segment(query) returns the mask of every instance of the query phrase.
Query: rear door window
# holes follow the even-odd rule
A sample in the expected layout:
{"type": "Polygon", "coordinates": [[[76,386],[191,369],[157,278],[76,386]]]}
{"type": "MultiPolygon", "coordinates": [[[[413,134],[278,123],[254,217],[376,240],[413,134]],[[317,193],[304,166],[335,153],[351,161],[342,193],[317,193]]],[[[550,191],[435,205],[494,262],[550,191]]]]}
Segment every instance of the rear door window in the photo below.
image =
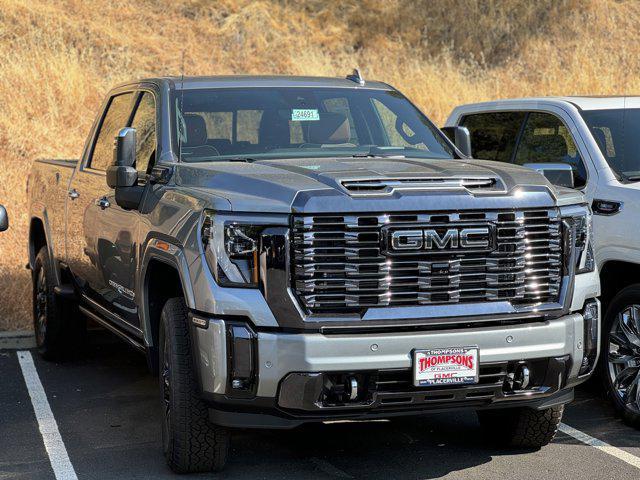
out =
{"type": "Polygon", "coordinates": [[[521,165],[528,163],[561,163],[570,165],[573,171],[575,188],[581,188],[585,186],[587,178],[586,168],[570,132],[563,122],[553,114],[540,112],[530,112],[515,157],[515,163],[521,165]]]}
{"type": "Polygon", "coordinates": [[[471,137],[472,154],[473,158],[506,162],[510,162],[513,154],[521,127],[526,116],[526,112],[494,112],[490,113],[471,114],[464,116],[460,124],[469,130],[471,137]]]}
{"type": "Polygon", "coordinates": [[[132,110],[132,106],[133,92],[127,92],[111,98],[98,133],[91,158],[88,165],[93,169],[105,171],[107,167],[113,163],[113,157],[114,141],[116,136],[120,129],[126,127],[132,110]]]}

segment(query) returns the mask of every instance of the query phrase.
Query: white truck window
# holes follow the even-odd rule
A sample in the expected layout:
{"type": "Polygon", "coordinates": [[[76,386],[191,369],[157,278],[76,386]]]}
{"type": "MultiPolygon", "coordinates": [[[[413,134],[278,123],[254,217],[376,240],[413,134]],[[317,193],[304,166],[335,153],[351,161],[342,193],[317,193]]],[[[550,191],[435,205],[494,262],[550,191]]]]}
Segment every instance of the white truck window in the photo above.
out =
{"type": "Polygon", "coordinates": [[[640,176],[640,160],[637,154],[640,144],[640,138],[638,134],[640,122],[640,109],[632,108],[624,109],[590,110],[580,112],[589,127],[603,155],[611,168],[626,180],[636,181],[640,176]]]}
{"type": "Polygon", "coordinates": [[[462,120],[460,124],[468,129],[471,135],[472,157],[479,159],[510,162],[514,152],[517,139],[526,115],[526,112],[495,112],[466,115],[462,120]]]}
{"type": "Polygon", "coordinates": [[[587,178],[586,169],[569,130],[559,118],[552,114],[539,112],[531,112],[527,118],[525,127],[515,155],[515,163],[521,165],[528,163],[562,163],[570,165],[573,170],[575,187],[581,188],[586,185],[587,178]]]}

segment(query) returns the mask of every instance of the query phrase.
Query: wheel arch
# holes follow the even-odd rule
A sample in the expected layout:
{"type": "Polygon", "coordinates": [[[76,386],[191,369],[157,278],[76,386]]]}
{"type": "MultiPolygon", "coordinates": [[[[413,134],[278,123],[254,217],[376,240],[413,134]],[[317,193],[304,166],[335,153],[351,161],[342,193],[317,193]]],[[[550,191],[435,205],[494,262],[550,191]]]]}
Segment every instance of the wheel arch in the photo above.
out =
{"type": "Polygon", "coordinates": [[[603,307],[604,312],[616,294],[626,287],[636,283],[640,283],[640,264],[625,261],[611,260],[603,264],[600,270],[600,277],[602,293],[601,294],[601,300],[603,307]]]}
{"type": "Polygon", "coordinates": [[[155,352],[158,342],[159,325],[162,308],[167,299],[179,296],[183,297],[188,308],[192,309],[196,307],[188,269],[188,265],[181,248],[174,243],[159,239],[153,239],[148,242],[144,252],[140,280],[142,294],[139,306],[141,314],[141,323],[145,344],[150,352],[155,352]]]}
{"type": "Polygon", "coordinates": [[[46,246],[48,250],[50,261],[52,263],[55,279],[55,284],[60,286],[61,280],[61,275],[58,266],[57,259],[54,254],[50,231],[46,212],[43,212],[42,217],[38,216],[32,216],[29,225],[28,248],[28,264],[30,269],[33,270],[36,257],[41,248],[46,246]]]}

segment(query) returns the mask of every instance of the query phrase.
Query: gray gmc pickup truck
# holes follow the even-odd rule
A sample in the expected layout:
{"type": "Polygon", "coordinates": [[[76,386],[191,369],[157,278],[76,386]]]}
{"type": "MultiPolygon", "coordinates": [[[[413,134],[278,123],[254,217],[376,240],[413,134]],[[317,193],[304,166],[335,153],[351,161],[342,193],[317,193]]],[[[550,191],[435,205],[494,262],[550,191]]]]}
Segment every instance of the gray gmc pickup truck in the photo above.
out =
{"type": "Polygon", "coordinates": [[[516,446],[541,447],[552,439],[574,386],[589,377],[599,355],[600,287],[591,256],[591,214],[580,192],[551,185],[541,174],[519,166],[468,159],[402,94],[385,83],[367,82],[356,72],[346,78],[254,77],[151,78],[121,85],[110,91],[92,127],[80,160],[38,160],[27,181],[30,203],[29,264],[33,275],[34,323],[38,347],[44,358],[61,358],[82,341],[86,317],[104,326],[145,354],[152,371],[158,374],[164,451],[170,467],[178,472],[216,470],[225,466],[232,428],[291,428],[309,422],[416,415],[428,411],[476,410],[480,421],[499,440],[516,446]]]}

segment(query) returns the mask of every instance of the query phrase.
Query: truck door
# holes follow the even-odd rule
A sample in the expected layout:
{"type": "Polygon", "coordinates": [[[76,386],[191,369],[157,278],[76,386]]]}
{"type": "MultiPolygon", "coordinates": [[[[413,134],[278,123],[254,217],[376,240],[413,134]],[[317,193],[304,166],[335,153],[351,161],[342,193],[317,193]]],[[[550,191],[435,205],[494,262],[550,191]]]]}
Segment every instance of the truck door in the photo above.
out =
{"type": "MultiPolygon", "coordinates": [[[[104,199],[110,205],[105,208],[103,204],[96,218],[95,225],[95,236],[104,280],[102,286],[102,300],[109,309],[117,313],[134,327],[139,328],[137,279],[138,263],[140,257],[141,233],[141,215],[138,209],[126,210],[116,204],[115,191],[111,189],[104,199]]],[[[137,92],[132,118],[127,125],[136,129],[136,161],[135,166],[138,171],[139,184],[146,184],[147,175],[153,166],[157,149],[156,120],[156,107],[154,95],[149,91],[137,92]]]]}
{"type": "Polygon", "coordinates": [[[67,261],[82,291],[84,300],[100,314],[106,311],[117,314],[116,322],[123,320],[121,327],[139,326],[132,274],[136,269],[137,247],[136,243],[138,222],[137,212],[123,209],[115,203],[114,192],[106,183],[106,169],[113,161],[114,138],[120,129],[130,124],[136,97],[134,92],[126,91],[112,95],[104,111],[93,138],[87,149],[82,166],[77,169],[69,187],[67,205],[67,261]]]}

